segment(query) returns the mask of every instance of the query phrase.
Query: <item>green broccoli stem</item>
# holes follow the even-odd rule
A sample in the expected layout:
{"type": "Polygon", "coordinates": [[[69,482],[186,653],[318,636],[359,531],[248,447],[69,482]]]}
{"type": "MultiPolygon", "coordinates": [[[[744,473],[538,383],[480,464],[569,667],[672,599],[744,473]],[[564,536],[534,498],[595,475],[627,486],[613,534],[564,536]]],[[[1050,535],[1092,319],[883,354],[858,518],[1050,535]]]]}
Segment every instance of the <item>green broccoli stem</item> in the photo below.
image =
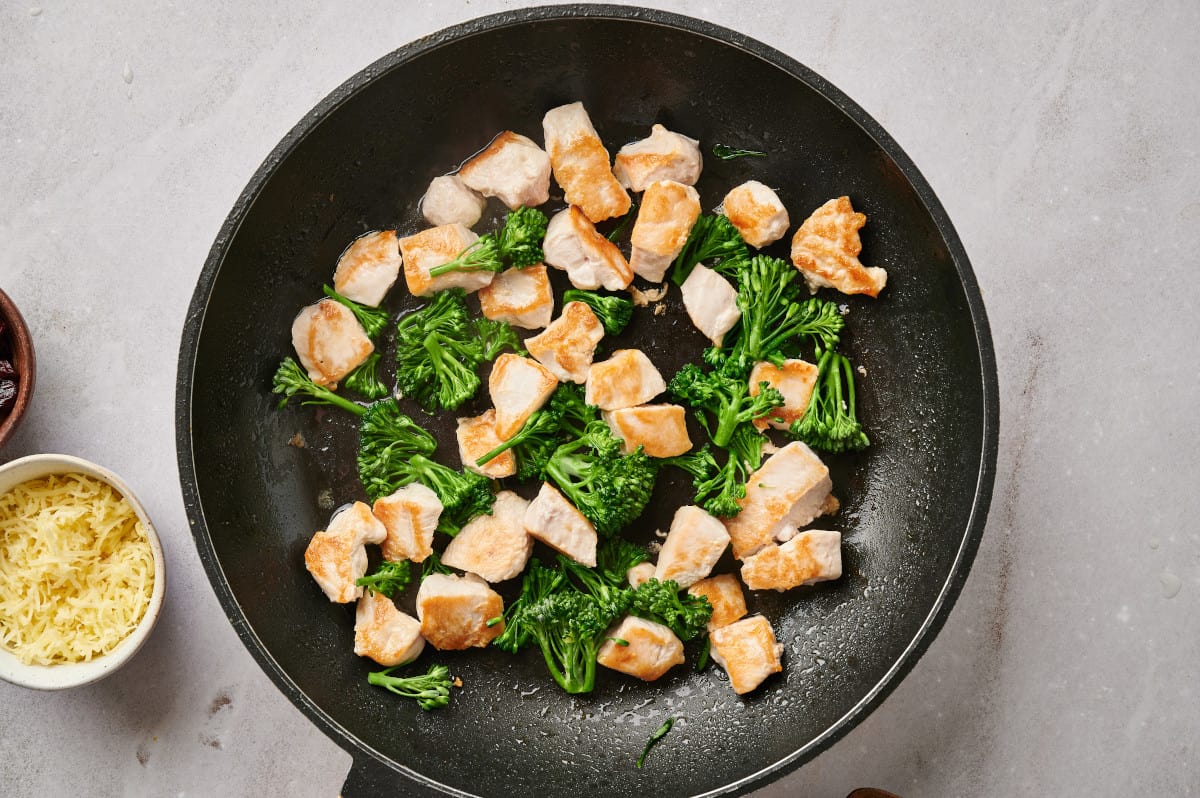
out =
{"type": "Polygon", "coordinates": [[[504,267],[495,233],[489,233],[481,237],[464,249],[455,259],[430,269],[429,274],[432,278],[456,271],[468,272],[483,271],[500,272],[504,267]]]}
{"type": "Polygon", "coordinates": [[[367,412],[365,407],[338,395],[331,390],[314,382],[291,357],[286,357],[281,363],[274,376],[272,392],[283,396],[277,407],[282,408],[287,405],[290,399],[297,395],[309,396],[307,400],[301,402],[302,405],[333,405],[359,416],[367,412]]]}
{"type": "Polygon", "coordinates": [[[580,694],[589,693],[594,690],[598,648],[594,641],[570,641],[549,635],[539,626],[534,628],[533,634],[538,641],[547,667],[555,681],[569,694],[580,694]],[[560,661],[564,667],[559,667],[560,661]]]}

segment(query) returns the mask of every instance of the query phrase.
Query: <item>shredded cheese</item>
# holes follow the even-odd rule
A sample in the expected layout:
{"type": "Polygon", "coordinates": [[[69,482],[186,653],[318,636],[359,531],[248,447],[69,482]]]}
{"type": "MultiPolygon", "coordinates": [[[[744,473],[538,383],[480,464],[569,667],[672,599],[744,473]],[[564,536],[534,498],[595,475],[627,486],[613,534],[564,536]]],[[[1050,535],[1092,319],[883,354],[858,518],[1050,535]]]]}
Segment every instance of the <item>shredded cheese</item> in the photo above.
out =
{"type": "Polygon", "coordinates": [[[49,665],[90,660],[111,651],[134,630],[143,617],[151,597],[155,576],[153,553],[144,526],[128,502],[111,485],[84,474],[68,474],[24,482],[0,497],[0,645],[27,664],[49,665]]]}

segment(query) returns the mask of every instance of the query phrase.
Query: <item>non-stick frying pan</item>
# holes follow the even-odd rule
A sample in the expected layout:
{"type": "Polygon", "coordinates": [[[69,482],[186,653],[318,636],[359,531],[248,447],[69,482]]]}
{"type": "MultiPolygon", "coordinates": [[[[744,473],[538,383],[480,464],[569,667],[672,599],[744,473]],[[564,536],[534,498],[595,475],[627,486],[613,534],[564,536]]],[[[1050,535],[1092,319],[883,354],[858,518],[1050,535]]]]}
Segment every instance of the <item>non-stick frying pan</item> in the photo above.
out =
{"type": "MultiPolygon", "coordinates": [[[[347,81],[295,127],[254,175],[220,232],[199,280],[182,338],[176,428],[183,490],[201,558],[225,610],[249,650],[287,697],[355,756],[345,795],[451,793],[511,796],[709,794],[746,791],[808,760],[864,717],[911,667],[939,628],[964,580],[981,535],[992,486],[998,418],[995,366],[983,305],[965,253],[934,194],[899,147],[855,104],[797,61],[741,35],[683,16],[619,7],[579,6],[522,10],[469,22],[403,47],[347,81]],[[752,608],[769,616],[785,649],[785,672],[748,697],[736,698],[719,669],[680,667],[652,685],[604,672],[593,695],[571,698],[556,688],[536,653],[513,657],[495,650],[425,654],[420,662],[443,661],[464,681],[448,709],[427,713],[366,683],[371,664],[351,653],[353,608],[328,603],[303,568],[302,553],[312,532],[326,525],[332,505],[363,497],[353,468],[354,426],[340,410],[291,407],[279,412],[269,391],[271,373],[289,349],[289,324],[299,308],[317,298],[345,244],[367,229],[420,230],[417,203],[431,177],[451,169],[503,128],[540,138],[540,119],[548,107],[582,99],[610,149],[646,134],[654,121],[702,140],[766,151],[766,158],[723,162],[709,156],[699,188],[707,208],[740,181],[757,176],[776,188],[796,223],[828,198],[846,194],[870,219],[863,233],[864,261],[890,270],[889,287],[879,300],[849,300],[851,333],[843,347],[860,366],[859,409],[875,444],[862,455],[830,458],[842,510],[829,523],[845,533],[843,579],[783,594],[751,595],[752,608]],[[647,738],[669,716],[679,721],[640,771],[632,765],[647,738]]],[[[674,294],[663,317],[643,312],[615,347],[636,342],[668,375],[702,346],[674,294]]],[[[689,497],[684,480],[665,473],[649,515],[630,535],[648,540],[689,497]]],[[[458,465],[448,420],[430,420],[450,463],[458,465]]],[[[397,314],[416,305],[401,288],[389,301],[397,314]]]]}

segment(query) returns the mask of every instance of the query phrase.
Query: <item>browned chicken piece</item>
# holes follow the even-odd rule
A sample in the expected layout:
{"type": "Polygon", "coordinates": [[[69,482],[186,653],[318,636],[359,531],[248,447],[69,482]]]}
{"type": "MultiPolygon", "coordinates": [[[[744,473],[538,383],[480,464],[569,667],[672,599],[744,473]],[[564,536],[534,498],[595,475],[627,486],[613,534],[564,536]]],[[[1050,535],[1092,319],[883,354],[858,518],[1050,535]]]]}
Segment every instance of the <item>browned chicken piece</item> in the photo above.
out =
{"type": "Polygon", "coordinates": [[[396,233],[393,229],[366,234],[353,241],[339,258],[334,275],[334,287],[337,292],[354,301],[374,307],[379,306],[396,280],[402,263],[396,233]]]}
{"type": "Polygon", "coordinates": [[[477,460],[500,446],[504,441],[496,434],[496,409],[490,409],[478,416],[458,419],[456,431],[461,462],[466,469],[494,479],[499,479],[511,476],[516,473],[517,466],[515,456],[511,450],[507,450],[481,466],[476,465],[477,460]]]}
{"type": "Polygon", "coordinates": [[[513,268],[498,274],[489,285],[481,289],[478,294],[484,316],[490,319],[506,322],[516,327],[527,329],[538,329],[546,327],[550,323],[554,306],[554,298],[546,267],[542,263],[519,269],[513,268]]]}
{"type": "Polygon", "coordinates": [[[422,563],[432,552],[432,539],[444,507],[434,491],[420,483],[411,483],[376,501],[373,506],[373,512],[386,528],[387,535],[381,547],[383,559],[393,561],[410,560],[422,563]]]}
{"type": "Polygon", "coordinates": [[[628,569],[626,577],[629,584],[632,588],[636,588],[653,578],[656,567],[654,563],[648,562],[643,562],[628,569]]]}
{"type": "Polygon", "coordinates": [[[568,302],[563,308],[561,315],[541,333],[525,340],[525,345],[530,354],[564,382],[585,383],[593,359],[595,348],[604,335],[604,328],[589,306],[581,302],[568,302]]]}
{"type": "Polygon", "coordinates": [[[732,542],[734,556],[741,560],[774,543],[777,536],[787,528],[804,526],[821,514],[832,487],[828,469],[816,454],[804,443],[797,441],[789,444],[770,457],[746,482],[746,496],[737,502],[742,509],[739,514],[724,521],[732,542]]]}
{"type": "Polygon", "coordinates": [[[326,530],[316,532],[307,547],[304,555],[306,568],[332,603],[349,603],[362,596],[362,589],[355,582],[366,573],[368,562],[365,544],[382,542],[386,536],[386,528],[372,514],[370,508],[362,502],[356,502],[338,512],[331,518],[326,530]]]}
{"type": "Polygon", "coordinates": [[[621,622],[607,632],[605,641],[601,646],[596,660],[599,664],[646,681],[654,681],[662,676],[672,667],[684,662],[683,645],[677,636],[666,626],[634,616],[626,616],[621,622]],[[624,645],[616,641],[624,641],[624,645]]]}
{"type": "Polygon", "coordinates": [[[479,220],[486,206],[486,200],[465,184],[458,175],[444,175],[433,178],[420,203],[422,214],[429,223],[435,226],[459,223],[471,229],[479,220]]]}
{"type": "Polygon", "coordinates": [[[420,632],[420,621],[397,609],[391,598],[370,590],[357,602],[356,613],[354,651],[356,655],[367,657],[386,667],[396,666],[414,660],[423,650],[425,641],[420,632]]]}
{"type": "Polygon", "coordinates": [[[698,263],[681,286],[681,292],[685,308],[694,325],[717,346],[722,346],[724,335],[741,319],[741,311],[737,305],[737,289],[717,272],[698,263]]]}
{"type": "Polygon", "coordinates": [[[527,419],[547,401],[557,387],[558,380],[554,373],[534,360],[505,352],[496,359],[489,380],[489,390],[496,412],[495,433],[503,441],[507,441],[521,429],[527,419]]]}
{"type": "Polygon", "coordinates": [[[543,243],[545,263],[566,272],[571,283],[578,289],[592,290],[602,287],[614,291],[623,290],[632,282],[633,272],[625,258],[616,246],[597,231],[592,223],[578,207],[571,206],[551,217],[543,243]]]}
{"type": "Polygon", "coordinates": [[[867,220],[863,213],[855,213],[848,197],[842,196],[828,201],[814,212],[798,229],[792,240],[791,256],[793,264],[800,270],[811,292],[815,293],[821,287],[831,287],[845,294],[862,294],[876,298],[886,285],[887,273],[884,268],[866,267],[857,259],[862,250],[859,232],[867,220]]]}
{"type": "Polygon", "coordinates": [[[623,440],[623,453],[628,454],[634,452],[640,445],[647,456],[661,458],[677,456],[690,450],[693,446],[686,428],[686,411],[682,406],[671,404],[657,404],[625,408],[601,413],[614,435],[623,440]]]}
{"type": "Polygon", "coordinates": [[[497,583],[517,577],[524,569],[532,552],[533,540],[526,531],[524,521],[529,501],[510,491],[500,491],[495,498],[492,515],[479,515],[465,525],[447,546],[441,559],[445,565],[476,574],[490,583],[497,583]]]}
{"type": "Polygon", "coordinates": [[[768,415],[759,417],[752,421],[760,431],[769,425],[777,429],[786,429],[805,415],[815,386],[819,370],[815,365],[799,359],[786,359],[780,367],[766,361],[755,364],[749,377],[750,395],[757,396],[761,390],[760,385],[764,381],[781,392],[785,404],[771,410],[768,415]]]}
{"type": "Polygon", "coordinates": [[[739,695],[754,691],[769,675],[782,671],[781,657],[783,646],[778,643],[770,623],[762,615],[754,615],[710,632],[712,658],[729,676],[734,691],[739,695]]]}
{"type": "Polygon", "coordinates": [[[808,530],[797,534],[782,544],[768,546],[744,560],[741,571],[742,577],[748,588],[756,590],[774,589],[781,592],[796,587],[840,578],[842,572],[841,553],[841,535],[838,531],[808,530]]]}
{"type": "Polygon", "coordinates": [[[709,575],[729,544],[729,535],[723,523],[699,507],[689,505],[680,507],[675,514],[668,534],[658,555],[655,578],[660,581],[674,580],[682,590],[709,575]]]}
{"type": "Polygon", "coordinates": [[[566,202],[579,207],[593,223],[624,214],[630,209],[631,201],[627,192],[614,176],[610,164],[609,156],[581,102],[576,102],[551,109],[545,114],[543,122],[546,150],[549,155],[555,179],[563,189],[566,202]]]}
{"type": "Polygon", "coordinates": [[[588,404],[596,405],[602,410],[616,410],[646,403],[666,390],[666,385],[659,371],[642,351],[637,349],[618,350],[607,360],[594,364],[590,367],[585,387],[585,399],[588,404]]]}
{"type": "Polygon", "coordinates": [[[751,180],[734,188],[725,196],[722,207],[725,214],[742,235],[747,244],[757,248],[761,248],[781,239],[786,233],[790,223],[788,213],[774,190],[758,181],[751,180]]]}
{"type": "Polygon", "coordinates": [[[510,131],[503,131],[483,151],[469,160],[459,171],[459,176],[466,186],[488,197],[497,197],[512,210],[522,206],[535,207],[548,201],[551,164],[549,156],[529,138],[510,131]]]}
{"type": "Polygon", "coordinates": [[[652,182],[658,180],[670,180],[690,186],[696,183],[701,173],[703,165],[699,142],[681,134],[672,132],[659,124],[654,124],[649,138],[627,144],[620,149],[614,159],[614,174],[624,187],[640,193],[652,182]]]}
{"type": "Polygon", "coordinates": [[[502,598],[479,576],[469,573],[464,576],[433,573],[422,579],[416,600],[416,611],[421,624],[421,635],[438,650],[461,650],[473,647],[485,647],[504,630],[502,598]],[[488,621],[498,618],[498,622],[488,627],[488,621]]]}
{"type": "Polygon", "coordinates": [[[631,255],[629,263],[634,273],[651,282],[659,283],[663,281],[666,271],[684,246],[701,210],[698,192],[691,186],[668,180],[651,182],[646,188],[631,236],[631,255]]]}
{"type": "Polygon", "coordinates": [[[323,299],[301,310],[292,324],[292,341],[302,366],[315,383],[332,388],[374,352],[374,346],[350,309],[333,299],[323,299]]]}
{"type": "Polygon", "coordinates": [[[551,484],[543,483],[541,490],[527,508],[524,523],[528,534],[587,567],[595,567],[598,536],[592,523],[551,484]]]}
{"type": "Polygon", "coordinates": [[[488,271],[453,271],[434,277],[430,276],[430,270],[453,260],[478,239],[477,235],[460,223],[430,228],[400,240],[399,244],[403,258],[403,266],[408,290],[415,296],[430,296],[439,291],[457,287],[469,292],[477,291],[487,285],[494,279],[495,273],[488,271]]]}
{"type": "Polygon", "coordinates": [[[687,589],[690,595],[706,597],[712,607],[712,615],[707,627],[710,632],[733,623],[747,614],[747,608],[743,591],[737,577],[731,574],[723,574],[702,579],[687,589]]]}

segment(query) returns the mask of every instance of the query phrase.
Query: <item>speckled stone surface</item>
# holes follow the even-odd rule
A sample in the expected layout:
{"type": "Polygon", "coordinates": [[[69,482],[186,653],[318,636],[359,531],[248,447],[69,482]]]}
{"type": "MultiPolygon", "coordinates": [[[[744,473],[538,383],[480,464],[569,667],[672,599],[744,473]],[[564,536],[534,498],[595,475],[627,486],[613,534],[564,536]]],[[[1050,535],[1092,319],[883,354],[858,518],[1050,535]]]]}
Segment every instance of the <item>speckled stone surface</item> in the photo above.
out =
{"type": "MultiPolygon", "coordinates": [[[[855,787],[874,784],[905,796],[1186,795],[1200,785],[1200,474],[1197,469],[1200,306],[1191,289],[1200,242],[1199,82],[1194,49],[1200,6],[1185,1],[1143,11],[1138,4],[1017,2],[1010,4],[852,2],[820,5],[772,2],[652,3],[740,30],[792,55],[842,88],[888,129],[928,178],[958,228],[983,288],[998,353],[1003,407],[998,481],[988,528],[971,577],[944,630],[912,673],[873,715],[826,753],[758,795],[842,797],[855,787]]],[[[37,341],[40,380],[32,415],[0,457],[60,450],[100,461],[126,477],[157,521],[167,551],[169,585],[164,614],[149,644],[127,668],[104,682],[68,693],[42,694],[0,683],[0,792],[7,796],[336,796],[351,759],[296,711],[257,668],[222,614],[192,546],[176,476],[173,422],[174,381],[180,330],[196,277],[216,231],[247,179],[282,135],[326,93],[373,60],[417,36],[512,3],[239,3],[34,4],[33,0],[0,6],[0,283],[24,310],[37,341]]]]}

